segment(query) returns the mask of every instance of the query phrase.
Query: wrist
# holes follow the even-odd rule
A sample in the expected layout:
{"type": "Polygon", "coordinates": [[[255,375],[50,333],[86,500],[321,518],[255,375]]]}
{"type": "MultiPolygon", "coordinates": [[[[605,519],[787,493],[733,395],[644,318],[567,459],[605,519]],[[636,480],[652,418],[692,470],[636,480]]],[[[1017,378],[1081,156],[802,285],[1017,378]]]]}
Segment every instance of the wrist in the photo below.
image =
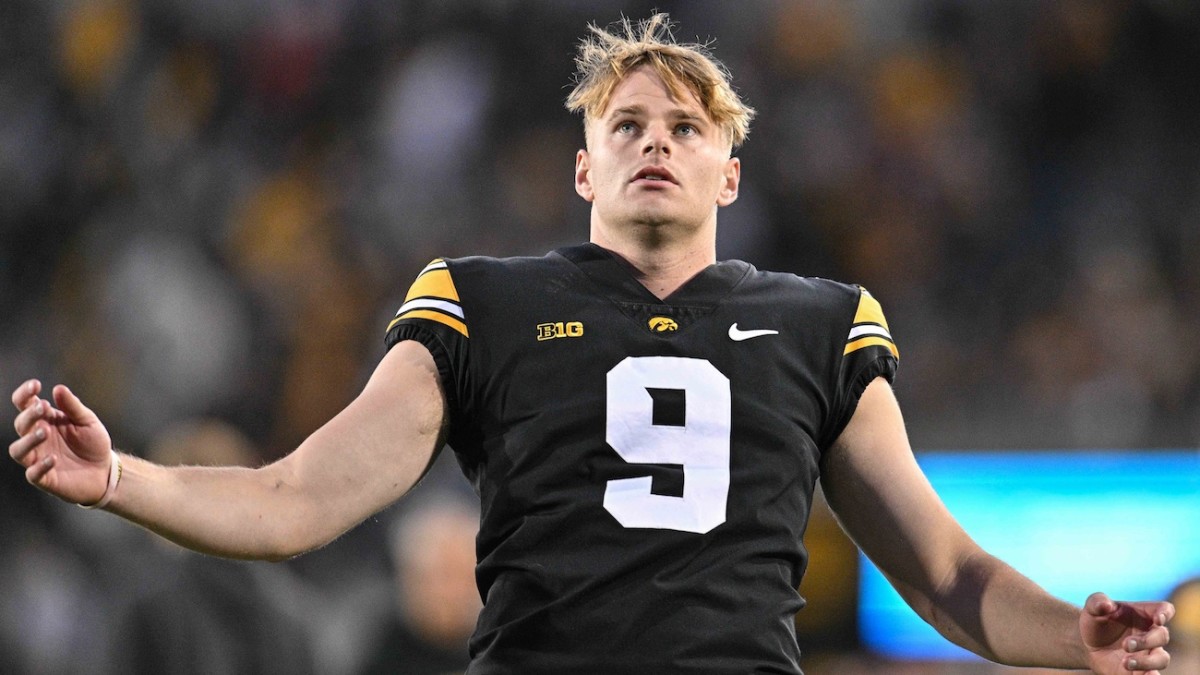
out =
{"type": "Polygon", "coordinates": [[[78,504],[82,508],[91,510],[94,509],[101,509],[108,505],[115,495],[123,472],[123,466],[119,455],[113,448],[110,452],[110,466],[105,491],[98,501],[90,505],[78,504]]]}

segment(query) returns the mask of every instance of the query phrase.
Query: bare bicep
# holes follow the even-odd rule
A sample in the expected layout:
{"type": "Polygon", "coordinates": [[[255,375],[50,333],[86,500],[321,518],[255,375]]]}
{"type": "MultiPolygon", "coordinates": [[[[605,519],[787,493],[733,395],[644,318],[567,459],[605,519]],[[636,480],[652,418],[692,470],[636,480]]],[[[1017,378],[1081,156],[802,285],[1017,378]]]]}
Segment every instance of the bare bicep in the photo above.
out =
{"type": "Polygon", "coordinates": [[[974,545],[946,508],[919,467],[910,447],[899,406],[889,384],[884,379],[875,379],[864,392],[855,413],[822,464],[822,485],[827,499],[843,528],[862,550],[890,578],[915,587],[932,589],[974,545]]]}
{"type": "Polygon", "coordinates": [[[397,344],[383,357],[362,392],[337,415],[306,439],[297,450],[276,464],[281,481],[300,494],[314,519],[322,523],[322,538],[333,538],[400,498],[417,483],[433,461],[444,439],[446,424],[446,405],[436,367],[427,348],[416,342],[408,341],[397,344]]]}

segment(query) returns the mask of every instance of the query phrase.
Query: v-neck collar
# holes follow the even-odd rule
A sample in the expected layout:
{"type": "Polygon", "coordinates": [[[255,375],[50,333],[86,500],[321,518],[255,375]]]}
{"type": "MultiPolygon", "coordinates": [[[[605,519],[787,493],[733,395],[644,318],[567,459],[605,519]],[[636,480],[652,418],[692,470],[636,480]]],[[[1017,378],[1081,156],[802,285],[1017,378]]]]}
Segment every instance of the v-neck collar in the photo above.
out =
{"type": "Polygon", "coordinates": [[[753,269],[751,265],[739,260],[721,261],[707,266],[670,295],[663,299],[658,298],[633,276],[627,264],[609,250],[590,242],[585,244],[557,249],[556,253],[571,261],[596,284],[617,299],[627,302],[673,306],[711,306],[716,304],[733,290],[753,269]]]}

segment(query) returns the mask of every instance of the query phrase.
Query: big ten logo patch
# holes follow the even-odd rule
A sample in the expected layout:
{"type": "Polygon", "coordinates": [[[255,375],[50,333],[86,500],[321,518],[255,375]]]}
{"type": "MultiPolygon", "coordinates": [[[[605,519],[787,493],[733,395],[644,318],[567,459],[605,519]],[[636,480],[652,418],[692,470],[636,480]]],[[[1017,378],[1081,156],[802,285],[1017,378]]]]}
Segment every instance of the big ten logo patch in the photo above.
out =
{"type": "Polygon", "coordinates": [[[542,323],[537,325],[537,340],[542,341],[560,338],[570,338],[581,337],[584,333],[584,328],[582,322],[576,321],[571,321],[567,322],[542,323]]]}

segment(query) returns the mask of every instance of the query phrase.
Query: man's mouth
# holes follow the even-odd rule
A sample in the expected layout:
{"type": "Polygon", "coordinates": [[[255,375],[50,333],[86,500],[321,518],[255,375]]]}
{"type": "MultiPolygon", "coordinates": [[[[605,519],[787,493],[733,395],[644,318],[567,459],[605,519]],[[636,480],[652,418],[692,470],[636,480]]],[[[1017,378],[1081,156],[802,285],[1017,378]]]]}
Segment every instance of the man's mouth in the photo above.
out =
{"type": "Polygon", "coordinates": [[[662,167],[645,167],[637,172],[633,178],[633,182],[640,181],[669,183],[670,184],[676,184],[674,177],[668,170],[662,167]]]}

